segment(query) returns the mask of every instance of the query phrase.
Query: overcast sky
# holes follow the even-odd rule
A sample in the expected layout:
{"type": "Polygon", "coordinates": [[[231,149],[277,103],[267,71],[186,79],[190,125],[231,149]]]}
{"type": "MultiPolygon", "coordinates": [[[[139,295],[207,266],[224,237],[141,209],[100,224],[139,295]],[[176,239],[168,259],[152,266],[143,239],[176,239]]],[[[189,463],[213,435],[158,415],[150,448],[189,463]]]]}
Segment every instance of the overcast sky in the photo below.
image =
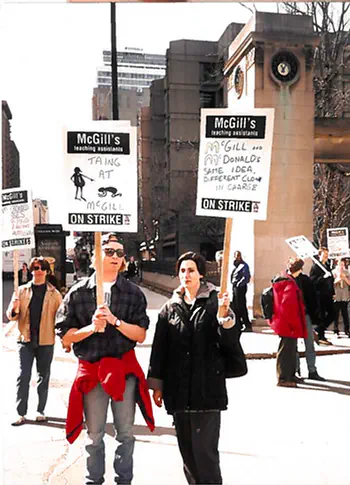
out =
{"type": "MultiPolygon", "coordinates": [[[[32,189],[34,197],[40,197],[48,200],[50,213],[50,223],[64,223],[61,204],[63,192],[60,188],[63,159],[62,154],[62,127],[78,121],[83,127],[84,121],[91,120],[91,101],[93,88],[96,84],[96,68],[102,65],[102,50],[110,47],[110,4],[68,4],[61,1],[41,3],[17,2],[5,1],[0,10],[1,80],[1,98],[8,102],[12,115],[12,136],[20,152],[21,168],[21,185],[32,189]]],[[[184,38],[216,41],[230,22],[246,22],[252,14],[246,8],[234,3],[177,3],[173,4],[127,3],[116,5],[118,47],[140,47],[149,52],[165,54],[170,41],[184,38]]],[[[259,5],[259,10],[275,10],[274,4],[263,4],[259,5]]]]}

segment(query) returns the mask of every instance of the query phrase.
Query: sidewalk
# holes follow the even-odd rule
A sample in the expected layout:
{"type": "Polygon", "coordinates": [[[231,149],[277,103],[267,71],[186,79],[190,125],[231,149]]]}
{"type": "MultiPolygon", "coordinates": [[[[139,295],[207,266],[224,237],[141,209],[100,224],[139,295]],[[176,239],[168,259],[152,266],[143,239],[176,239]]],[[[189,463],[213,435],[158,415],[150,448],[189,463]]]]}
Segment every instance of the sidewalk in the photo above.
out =
{"type": "MultiPolygon", "coordinates": [[[[227,384],[230,404],[228,413],[223,413],[220,447],[223,476],[227,485],[323,485],[330,484],[349,485],[347,470],[343,472],[337,466],[337,462],[345,463],[345,458],[338,454],[349,449],[344,437],[349,436],[343,426],[348,413],[342,404],[344,396],[350,394],[350,383],[348,377],[348,355],[318,358],[317,365],[321,374],[328,378],[328,383],[315,384],[313,389],[307,382],[298,389],[286,389],[275,387],[275,359],[279,338],[267,327],[256,326],[253,333],[243,333],[241,337],[242,346],[250,362],[248,375],[241,379],[228,379],[227,384]],[[318,406],[319,398],[326,400],[328,408],[339,410],[340,427],[327,428],[327,433],[316,426],[311,431],[308,413],[295,416],[291,412],[288,433],[280,435],[280,422],[284,418],[277,413],[292,399],[298,409],[303,406],[314,410],[316,423],[323,414],[318,406]],[[285,476],[285,467],[289,466],[289,456],[294,456],[304,471],[302,481],[296,471],[285,476]],[[316,455],[327,464],[327,472],[320,465],[310,466],[316,455]],[[330,456],[329,443],[336,443],[335,448],[330,456]],[[335,482],[329,479],[336,473],[335,482]],[[306,477],[309,468],[311,475],[306,477]]],[[[5,369],[2,388],[7,390],[4,398],[3,431],[4,453],[4,485],[82,485],[85,465],[85,431],[81,434],[73,445],[68,445],[64,432],[69,392],[76,370],[76,359],[73,354],[65,354],[57,342],[51,373],[49,400],[46,413],[50,421],[41,425],[32,420],[37,398],[35,390],[31,388],[27,424],[18,428],[10,427],[14,407],[17,352],[15,335],[3,338],[3,360],[5,369]],[[13,462],[12,456],[16,456],[16,467],[13,462]]],[[[137,441],[134,457],[135,467],[134,485],[182,485],[186,484],[171,417],[165,411],[154,407],[155,418],[157,426],[154,433],[150,433],[138,409],[135,420],[135,434],[137,441]]],[[[147,372],[150,351],[159,310],[167,298],[143,288],[147,298],[151,323],[144,343],[137,346],[136,353],[141,366],[147,372]]],[[[112,463],[116,447],[111,415],[109,410],[106,429],[106,485],[114,483],[112,463]]],[[[326,337],[333,342],[332,346],[316,346],[317,356],[350,353],[350,337],[335,338],[330,331],[326,337]]],[[[302,357],[304,349],[303,341],[299,340],[298,345],[302,357]]],[[[305,368],[304,358],[301,365],[305,368]]]]}

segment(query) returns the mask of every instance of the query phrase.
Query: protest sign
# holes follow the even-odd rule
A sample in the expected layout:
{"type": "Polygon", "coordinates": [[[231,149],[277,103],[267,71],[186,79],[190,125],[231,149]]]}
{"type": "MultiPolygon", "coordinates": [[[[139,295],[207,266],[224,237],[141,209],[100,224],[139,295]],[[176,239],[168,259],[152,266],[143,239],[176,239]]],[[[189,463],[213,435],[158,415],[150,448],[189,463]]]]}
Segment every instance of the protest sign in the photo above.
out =
{"type": "Polygon", "coordinates": [[[234,218],[241,217],[259,220],[266,220],[273,131],[274,109],[254,109],[238,112],[231,109],[201,109],[201,131],[198,175],[196,215],[234,218]]]}
{"type": "Polygon", "coordinates": [[[101,121],[86,123],[83,128],[66,129],[64,133],[64,140],[65,158],[64,163],[66,198],[67,207],[66,224],[71,228],[80,231],[102,231],[137,232],[137,151],[136,128],[127,125],[127,122],[101,121]]]}
{"type": "Polygon", "coordinates": [[[325,272],[324,277],[328,277],[332,276],[331,274],[322,264],[315,256],[318,254],[318,249],[304,236],[302,235],[300,236],[293,237],[286,240],[285,241],[289,246],[297,255],[299,258],[304,259],[310,257],[316,265],[317,265],[325,272]]]}
{"type": "Polygon", "coordinates": [[[305,236],[301,235],[284,240],[294,252],[302,259],[314,256],[318,254],[318,250],[305,236]]]}
{"type": "Polygon", "coordinates": [[[35,247],[34,231],[33,224],[33,214],[31,193],[28,190],[20,188],[7,189],[2,191],[2,216],[1,221],[2,251],[8,251],[16,249],[31,248],[35,247]]]}
{"type": "Polygon", "coordinates": [[[350,257],[349,246],[349,241],[348,228],[346,227],[344,228],[335,228],[327,229],[327,242],[329,253],[329,259],[337,258],[350,257]]]}

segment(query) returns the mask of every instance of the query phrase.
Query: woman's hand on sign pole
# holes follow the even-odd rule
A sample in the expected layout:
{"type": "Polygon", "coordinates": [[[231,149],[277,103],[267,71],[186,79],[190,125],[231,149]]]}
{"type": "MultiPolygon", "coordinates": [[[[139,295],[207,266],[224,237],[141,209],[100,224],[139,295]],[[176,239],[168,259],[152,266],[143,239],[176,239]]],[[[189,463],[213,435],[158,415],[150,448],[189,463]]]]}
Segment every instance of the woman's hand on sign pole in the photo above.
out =
{"type": "Polygon", "coordinates": [[[222,308],[222,315],[223,317],[227,317],[228,316],[228,312],[230,305],[230,300],[229,293],[227,292],[223,293],[219,293],[218,296],[219,308],[222,308]]]}

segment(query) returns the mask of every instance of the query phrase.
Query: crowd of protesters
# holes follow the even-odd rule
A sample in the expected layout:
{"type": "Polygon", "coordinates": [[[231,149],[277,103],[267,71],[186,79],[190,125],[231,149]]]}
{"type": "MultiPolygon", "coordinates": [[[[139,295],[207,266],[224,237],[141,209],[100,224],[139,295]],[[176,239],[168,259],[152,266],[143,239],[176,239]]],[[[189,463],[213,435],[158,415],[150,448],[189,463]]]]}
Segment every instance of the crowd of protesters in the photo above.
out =
{"type": "Polygon", "coordinates": [[[319,381],[327,380],[318,374],[316,367],[316,355],[314,342],[320,345],[333,345],[326,337],[326,331],[333,323],[334,333],[339,338],[339,314],[342,313],[345,336],[350,338],[349,323],[350,276],[347,267],[347,259],[341,259],[335,260],[333,270],[328,258],[329,252],[327,248],[321,247],[318,252],[317,262],[312,265],[309,277],[301,272],[305,262],[299,258],[290,258],[285,272],[273,278],[273,313],[270,324],[275,333],[280,336],[280,341],[276,359],[277,375],[277,385],[283,387],[296,387],[301,380],[300,363],[297,347],[298,338],[304,339],[306,360],[308,369],[308,379],[319,381]]]}
{"type": "MultiPolygon", "coordinates": [[[[160,407],[164,404],[166,411],[173,416],[185,476],[189,484],[222,484],[218,446],[222,411],[227,409],[226,378],[243,375],[247,372],[244,354],[239,342],[241,333],[253,331],[248,312],[246,296],[251,277],[249,266],[239,250],[235,251],[231,279],[231,293],[218,294],[217,288],[206,280],[206,260],[199,254],[189,251],[178,258],[176,265],[179,286],[159,312],[151,353],[148,374],[144,374],[134,351],[136,344],[144,342],[149,324],[146,298],[137,283],[140,278],[140,266],[131,255],[127,263],[123,245],[115,233],[102,236],[102,272],[104,304],[96,306],[96,275],[94,269],[95,257],[93,253],[90,275],[75,283],[64,297],[50,282],[51,272],[49,262],[42,257],[34,257],[28,266],[24,264],[19,274],[20,286],[13,296],[7,311],[8,320],[18,320],[20,370],[17,382],[17,415],[11,424],[18,426],[25,424],[32,365],[36,359],[38,378],[37,421],[46,421],[44,411],[48,395],[50,372],[56,332],[66,352],[73,351],[78,360],[78,371],[70,392],[66,424],[66,438],[71,444],[79,436],[85,419],[87,431],[85,485],[104,483],[105,455],[104,437],[108,405],[111,405],[117,443],[114,459],[115,482],[129,485],[133,478],[133,456],[135,440],[133,427],[137,403],[151,432],[155,427],[150,394],[152,389],[154,405],[160,407]],[[244,369],[235,374],[231,368],[238,363],[244,369]]],[[[339,315],[343,316],[344,334],[350,338],[348,309],[350,277],[345,260],[339,260],[331,269],[326,248],[319,248],[319,263],[312,266],[309,277],[303,273],[304,261],[299,258],[289,258],[284,272],[273,279],[273,314],[269,323],[280,339],[276,362],[277,370],[277,386],[295,388],[301,379],[298,339],[303,339],[309,379],[325,381],[317,372],[315,344],[331,345],[325,333],[333,322],[335,335],[340,336],[339,315]]]]}

